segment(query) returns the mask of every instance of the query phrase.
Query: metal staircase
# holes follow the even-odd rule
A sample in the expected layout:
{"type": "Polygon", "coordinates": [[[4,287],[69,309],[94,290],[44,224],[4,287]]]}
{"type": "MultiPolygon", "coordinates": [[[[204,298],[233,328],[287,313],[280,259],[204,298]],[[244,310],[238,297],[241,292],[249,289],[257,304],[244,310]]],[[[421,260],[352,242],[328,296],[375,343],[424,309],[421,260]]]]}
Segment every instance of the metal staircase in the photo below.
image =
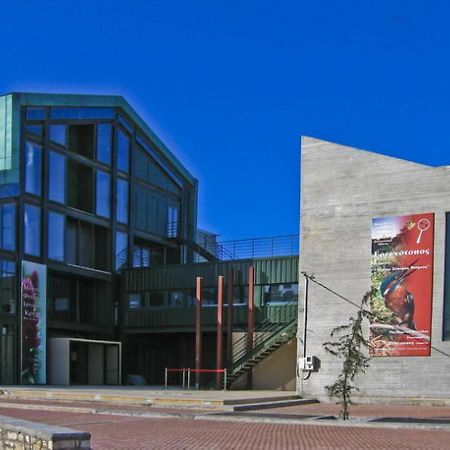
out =
{"type": "MultiPolygon", "coordinates": [[[[292,306],[297,302],[291,302],[284,306],[289,310],[293,312],[290,319],[286,322],[282,323],[275,323],[269,319],[266,319],[253,329],[253,338],[250,338],[248,331],[236,342],[233,345],[233,357],[231,362],[227,367],[227,389],[232,387],[233,383],[245,374],[249,372],[260,362],[269,356],[275,351],[294,338],[297,332],[297,309],[292,310],[292,306]]],[[[219,387],[214,383],[215,387],[219,389],[224,389],[224,381],[222,377],[219,387]]]]}

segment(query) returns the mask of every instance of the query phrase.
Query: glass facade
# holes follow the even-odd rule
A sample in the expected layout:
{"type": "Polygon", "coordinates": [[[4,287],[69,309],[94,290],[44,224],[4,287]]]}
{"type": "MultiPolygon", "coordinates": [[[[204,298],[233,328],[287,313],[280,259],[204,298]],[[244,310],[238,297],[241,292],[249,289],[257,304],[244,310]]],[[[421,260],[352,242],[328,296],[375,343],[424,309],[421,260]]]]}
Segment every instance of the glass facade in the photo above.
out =
{"type": "Polygon", "coordinates": [[[115,242],[116,246],[115,261],[115,265],[116,269],[120,268],[126,260],[127,256],[125,253],[128,245],[128,237],[127,233],[121,232],[116,232],[116,240],[115,242]]]}
{"type": "Polygon", "coordinates": [[[60,145],[65,146],[67,145],[67,129],[66,125],[50,125],[49,130],[49,137],[51,141],[60,145]]]}
{"type": "Polygon", "coordinates": [[[108,218],[110,217],[111,203],[111,197],[110,193],[111,185],[110,176],[108,173],[98,170],[96,174],[96,214],[103,217],[108,218]]]}
{"type": "Polygon", "coordinates": [[[66,192],[66,157],[58,153],[49,150],[49,199],[53,201],[65,204],[66,192]]]}
{"type": "Polygon", "coordinates": [[[117,181],[116,198],[116,221],[126,224],[128,223],[128,182],[125,180],[119,178],[117,181]]]}
{"type": "Polygon", "coordinates": [[[36,256],[41,256],[41,208],[28,204],[25,205],[24,220],[24,250],[26,254],[36,256]]]}
{"type": "Polygon", "coordinates": [[[16,208],[15,204],[4,204],[0,206],[0,248],[4,250],[12,251],[16,251],[16,208]]]}
{"type": "Polygon", "coordinates": [[[129,172],[129,162],[130,144],[130,140],[128,136],[121,130],[117,130],[117,166],[118,170],[125,172],[129,172]]]}
{"type": "Polygon", "coordinates": [[[48,219],[48,236],[52,236],[51,237],[48,242],[48,258],[53,260],[60,261],[65,261],[65,219],[64,215],[57,213],[53,212],[49,212],[48,219]]]}
{"type": "Polygon", "coordinates": [[[0,313],[7,314],[16,314],[17,312],[16,277],[16,263],[12,261],[8,261],[0,258],[0,313]]]}
{"type": "Polygon", "coordinates": [[[28,141],[25,145],[25,192],[40,196],[41,194],[41,178],[42,156],[42,148],[37,144],[28,141]]]}
{"type": "Polygon", "coordinates": [[[97,127],[97,140],[96,144],[97,150],[97,160],[106,164],[109,165],[111,164],[112,135],[112,126],[109,124],[99,124],[97,127]]]}

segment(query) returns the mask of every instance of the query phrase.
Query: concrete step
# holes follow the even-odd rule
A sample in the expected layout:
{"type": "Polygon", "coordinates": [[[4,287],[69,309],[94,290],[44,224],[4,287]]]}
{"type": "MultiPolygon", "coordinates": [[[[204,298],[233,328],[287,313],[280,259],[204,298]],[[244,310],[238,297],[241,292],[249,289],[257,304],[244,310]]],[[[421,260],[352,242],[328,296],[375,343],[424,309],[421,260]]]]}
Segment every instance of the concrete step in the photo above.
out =
{"type": "Polygon", "coordinates": [[[295,399],[287,399],[270,401],[253,403],[240,405],[234,405],[233,408],[234,411],[246,411],[251,410],[266,409],[284,407],[298,405],[305,405],[310,404],[319,403],[317,399],[304,399],[299,398],[295,399]]]}
{"type": "Polygon", "coordinates": [[[120,405],[125,404],[146,405],[158,407],[176,407],[216,409],[229,410],[238,405],[256,405],[287,400],[296,400],[300,398],[294,393],[280,393],[267,391],[263,394],[258,394],[253,391],[204,391],[182,390],[153,391],[149,390],[141,391],[131,391],[126,388],[108,389],[95,391],[95,389],[52,388],[6,387],[1,392],[0,398],[4,401],[11,399],[36,400],[51,400],[80,401],[88,403],[93,402],[106,402],[120,405]]]}

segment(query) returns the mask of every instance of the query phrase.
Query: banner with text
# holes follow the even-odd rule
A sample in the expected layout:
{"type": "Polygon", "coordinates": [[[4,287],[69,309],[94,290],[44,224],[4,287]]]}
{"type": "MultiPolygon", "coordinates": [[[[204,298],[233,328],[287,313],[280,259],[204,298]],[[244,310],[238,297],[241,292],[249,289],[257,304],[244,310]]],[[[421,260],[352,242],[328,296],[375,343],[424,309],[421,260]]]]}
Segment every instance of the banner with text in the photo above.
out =
{"type": "Polygon", "coordinates": [[[403,216],[375,218],[372,221],[372,242],[371,285],[375,293],[371,300],[371,311],[374,315],[370,325],[370,343],[369,352],[371,356],[430,356],[433,277],[434,213],[425,213],[403,216]]]}
{"type": "Polygon", "coordinates": [[[22,261],[21,284],[21,309],[22,313],[21,354],[21,380],[22,384],[46,384],[46,303],[47,269],[45,265],[27,261],[22,261]]]}

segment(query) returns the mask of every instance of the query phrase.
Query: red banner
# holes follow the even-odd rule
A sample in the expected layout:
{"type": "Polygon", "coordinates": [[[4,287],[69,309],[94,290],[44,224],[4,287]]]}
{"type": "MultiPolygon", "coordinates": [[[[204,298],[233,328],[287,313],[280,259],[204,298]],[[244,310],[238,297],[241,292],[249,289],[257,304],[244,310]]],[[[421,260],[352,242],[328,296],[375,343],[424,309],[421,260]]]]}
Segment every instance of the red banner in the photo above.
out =
{"type": "Polygon", "coordinates": [[[434,213],[425,213],[405,216],[375,218],[372,222],[372,245],[371,284],[374,289],[375,294],[371,301],[371,311],[374,315],[370,325],[370,356],[430,356],[433,277],[434,213]]]}

